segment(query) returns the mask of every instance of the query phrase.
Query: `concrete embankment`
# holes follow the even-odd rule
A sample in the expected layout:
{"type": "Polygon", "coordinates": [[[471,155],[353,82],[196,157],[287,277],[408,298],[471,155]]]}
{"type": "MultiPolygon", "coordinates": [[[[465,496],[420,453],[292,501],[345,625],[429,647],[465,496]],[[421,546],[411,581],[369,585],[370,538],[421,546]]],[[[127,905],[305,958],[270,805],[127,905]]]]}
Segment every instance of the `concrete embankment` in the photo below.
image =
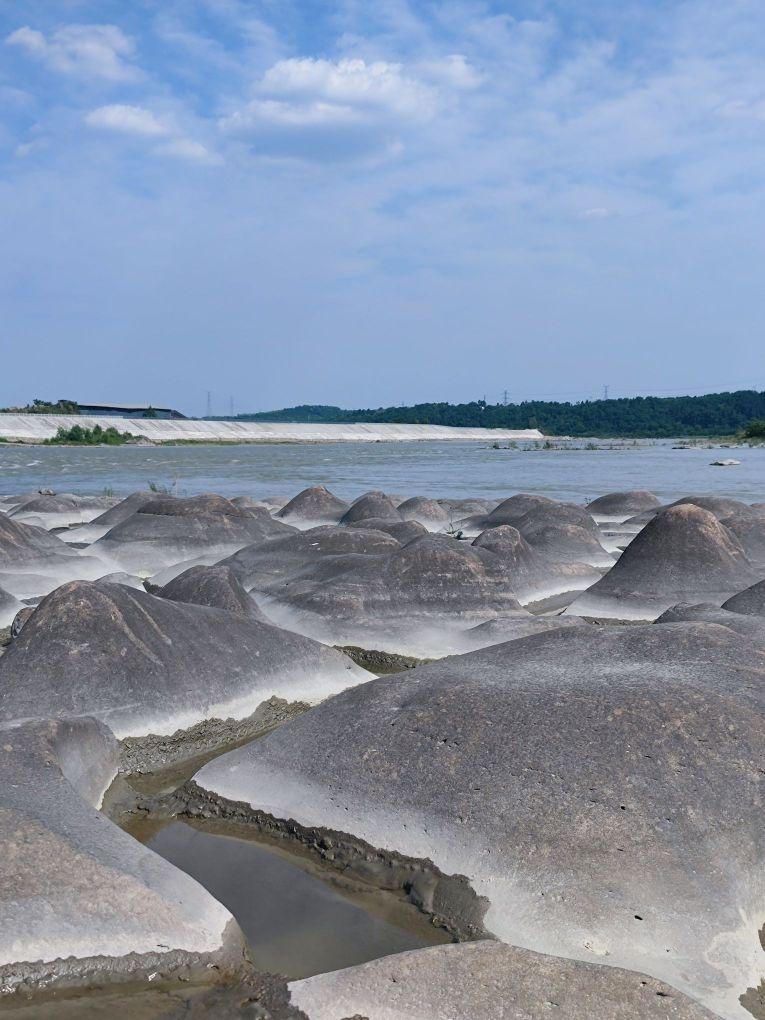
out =
{"type": "Polygon", "coordinates": [[[431,425],[372,423],[338,424],[312,424],[222,421],[143,419],[58,415],[0,414],[0,437],[11,441],[35,443],[54,437],[59,428],[69,429],[78,424],[89,429],[99,424],[102,428],[112,427],[155,442],[191,441],[204,442],[373,442],[377,441],[396,442],[424,440],[507,440],[542,439],[542,434],[536,429],[517,430],[501,429],[463,428],[431,425]]]}

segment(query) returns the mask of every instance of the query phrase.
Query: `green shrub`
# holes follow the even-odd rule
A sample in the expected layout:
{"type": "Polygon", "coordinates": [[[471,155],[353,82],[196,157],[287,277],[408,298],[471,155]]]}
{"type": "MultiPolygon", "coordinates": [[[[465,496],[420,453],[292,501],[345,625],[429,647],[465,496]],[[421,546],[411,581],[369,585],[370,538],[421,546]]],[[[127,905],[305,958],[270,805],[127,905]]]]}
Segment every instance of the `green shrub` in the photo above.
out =
{"type": "Polygon", "coordinates": [[[757,419],[749,422],[745,428],[743,434],[743,438],[753,438],[758,439],[765,438],[765,419],[757,419]]]}
{"type": "Polygon", "coordinates": [[[96,424],[92,429],[77,424],[68,429],[59,428],[55,437],[44,441],[45,445],[122,445],[135,442],[140,438],[130,433],[120,432],[111,426],[105,429],[96,424]]]}

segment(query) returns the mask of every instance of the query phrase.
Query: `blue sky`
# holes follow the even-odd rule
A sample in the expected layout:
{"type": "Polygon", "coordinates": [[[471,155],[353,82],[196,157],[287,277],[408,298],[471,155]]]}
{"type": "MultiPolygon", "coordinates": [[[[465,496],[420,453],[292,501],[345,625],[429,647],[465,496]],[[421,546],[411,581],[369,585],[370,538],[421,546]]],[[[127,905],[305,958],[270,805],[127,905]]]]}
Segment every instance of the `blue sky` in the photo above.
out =
{"type": "Polygon", "coordinates": [[[758,0],[605,0],[513,3],[313,2],[222,0],[134,0],[130,3],[69,0],[6,0],[0,4],[0,404],[40,397],[168,403],[202,414],[208,389],[216,411],[259,409],[306,402],[374,406],[422,400],[545,396],[578,399],[603,393],[672,392],[765,385],[765,202],[765,6],[758,0]]]}

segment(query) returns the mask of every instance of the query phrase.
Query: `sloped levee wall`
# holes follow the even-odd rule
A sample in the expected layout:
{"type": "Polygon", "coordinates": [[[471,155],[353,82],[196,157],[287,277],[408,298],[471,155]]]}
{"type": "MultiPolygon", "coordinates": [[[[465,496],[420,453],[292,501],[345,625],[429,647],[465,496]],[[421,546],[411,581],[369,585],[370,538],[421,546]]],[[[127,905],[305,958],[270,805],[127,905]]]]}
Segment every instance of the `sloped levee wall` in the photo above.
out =
{"type": "Polygon", "coordinates": [[[424,440],[493,440],[542,439],[542,433],[536,429],[519,430],[468,428],[407,424],[304,424],[220,421],[137,419],[87,416],[0,414],[0,437],[7,440],[37,442],[54,437],[59,428],[68,429],[77,424],[90,429],[99,424],[103,428],[111,427],[157,442],[192,440],[204,442],[342,442],[375,441],[398,442],[424,440]]]}

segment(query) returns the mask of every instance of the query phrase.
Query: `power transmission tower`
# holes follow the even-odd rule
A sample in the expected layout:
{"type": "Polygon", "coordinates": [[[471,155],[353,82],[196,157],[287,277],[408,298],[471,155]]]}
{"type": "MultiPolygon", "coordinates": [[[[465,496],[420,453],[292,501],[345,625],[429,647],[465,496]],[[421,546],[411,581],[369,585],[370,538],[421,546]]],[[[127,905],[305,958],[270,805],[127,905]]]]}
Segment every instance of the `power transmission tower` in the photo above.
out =
{"type": "Polygon", "coordinates": [[[212,410],[211,391],[207,389],[206,394],[206,417],[212,417],[212,410]]]}
{"type": "Polygon", "coordinates": [[[230,398],[230,417],[234,418],[234,399],[232,395],[230,398]]]}
{"type": "Polygon", "coordinates": [[[503,405],[506,406],[508,405],[508,391],[506,388],[503,392],[503,405]]]}
{"type": "Polygon", "coordinates": [[[608,395],[609,387],[606,383],[603,388],[604,394],[604,400],[608,400],[608,395]]]}

